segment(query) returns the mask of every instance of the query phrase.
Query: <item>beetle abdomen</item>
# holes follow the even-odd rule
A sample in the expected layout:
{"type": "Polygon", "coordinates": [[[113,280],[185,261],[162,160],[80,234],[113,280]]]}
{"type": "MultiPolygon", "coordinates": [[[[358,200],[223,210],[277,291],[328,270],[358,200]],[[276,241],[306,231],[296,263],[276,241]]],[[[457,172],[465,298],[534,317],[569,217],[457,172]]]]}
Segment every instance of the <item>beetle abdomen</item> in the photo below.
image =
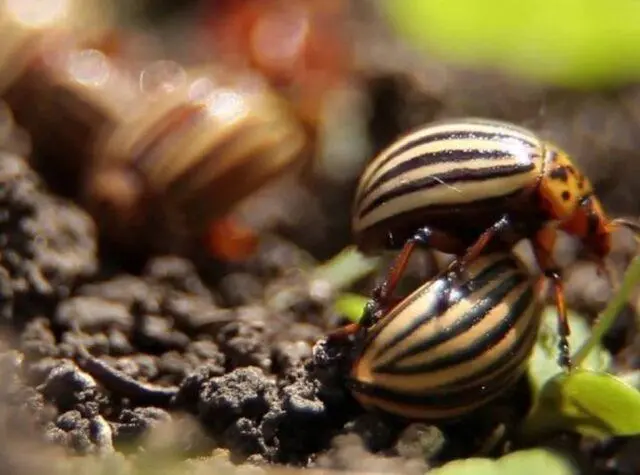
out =
{"type": "Polygon", "coordinates": [[[537,291],[530,277],[510,254],[499,253],[482,256],[469,267],[467,279],[450,287],[452,299],[444,310],[436,303],[446,288],[452,285],[446,278],[435,279],[421,287],[395,307],[368,332],[360,354],[353,368],[351,386],[355,397],[364,404],[406,417],[422,419],[439,419],[464,415],[497,397],[522,375],[539,327],[540,308],[537,291]]]}
{"type": "Polygon", "coordinates": [[[416,225],[430,213],[446,212],[466,216],[475,209],[496,208],[492,205],[505,198],[531,190],[541,173],[543,163],[543,146],[536,137],[524,129],[498,121],[475,119],[465,119],[457,121],[434,123],[413,132],[396,142],[374,158],[362,175],[354,203],[353,228],[356,235],[364,233],[373,228],[387,225],[396,219],[404,225],[416,225]]]}

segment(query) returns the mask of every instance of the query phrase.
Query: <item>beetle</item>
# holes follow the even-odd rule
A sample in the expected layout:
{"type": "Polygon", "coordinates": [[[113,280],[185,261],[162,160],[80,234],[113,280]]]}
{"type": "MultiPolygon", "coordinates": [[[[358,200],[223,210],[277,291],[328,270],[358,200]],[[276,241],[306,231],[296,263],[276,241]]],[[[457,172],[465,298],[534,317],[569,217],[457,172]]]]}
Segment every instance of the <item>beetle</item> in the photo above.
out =
{"type": "Polygon", "coordinates": [[[585,249],[601,266],[611,247],[611,231],[614,226],[627,225],[625,220],[611,220],[606,216],[589,180],[572,162],[569,156],[554,144],[544,141],[531,131],[508,122],[483,118],[463,118],[433,122],[405,134],[372,159],[363,171],[355,195],[352,216],[352,228],[358,248],[366,253],[383,249],[401,249],[382,284],[375,289],[370,312],[385,309],[416,245],[429,247],[458,256],[453,266],[456,275],[463,271],[466,265],[482,253],[513,245],[522,238],[531,239],[538,264],[553,283],[558,311],[562,366],[571,367],[566,337],[569,333],[561,275],[552,255],[560,231],[579,238],[585,249]]]}
{"type": "Polygon", "coordinates": [[[178,244],[183,236],[188,244],[194,236],[210,234],[212,223],[222,224],[228,239],[238,226],[230,226],[228,217],[236,205],[260,188],[295,169],[304,153],[306,144],[304,131],[283,101],[256,77],[234,75],[213,67],[185,69],[183,79],[164,92],[160,92],[141,105],[138,110],[96,142],[96,157],[85,181],[85,200],[108,229],[124,239],[131,238],[131,228],[140,223],[150,233],[149,242],[158,243],[173,235],[178,244]]]}
{"type": "Polygon", "coordinates": [[[17,123],[31,134],[36,150],[47,155],[42,164],[67,188],[79,190],[77,198],[93,215],[108,240],[131,250],[188,253],[203,244],[217,257],[232,261],[246,257],[256,248],[258,231],[231,216],[237,205],[259,189],[291,173],[306,155],[307,134],[291,106],[256,74],[208,64],[187,69],[173,61],[131,61],[123,52],[129,36],[117,34],[107,26],[85,33],[82,20],[94,11],[86,12],[79,0],[56,3],[57,9],[24,9],[18,1],[0,5],[0,23],[9,27],[0,32],[0,94],[12,110],[17,123]]]}
{"type": "Polygon", "coordinates": [[[542,278],[533,276],[520,259],[510,252],[485,253],[472,261],[459,281],[448,278],[450,270],[446,270],[422,285],[377,320],[362,323],[356,336],[353,362],[346,384],[356,400],[366,408],[374,408],[409,419],[442,420],[462,417],[489,403],[513,386],[524,373],[540,327],[543,304],[541,294],[542,278]],[[445,291],[450,297],[444,306],[440,299],[445,291]]]}

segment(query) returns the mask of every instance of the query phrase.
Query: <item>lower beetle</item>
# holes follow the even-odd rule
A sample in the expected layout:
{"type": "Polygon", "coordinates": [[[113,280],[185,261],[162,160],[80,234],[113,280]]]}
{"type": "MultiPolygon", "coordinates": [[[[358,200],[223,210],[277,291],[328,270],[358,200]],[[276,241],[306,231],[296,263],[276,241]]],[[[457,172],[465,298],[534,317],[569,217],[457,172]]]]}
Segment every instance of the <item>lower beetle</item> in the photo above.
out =
{"type": "Polygon", "coordinates": [[[375,322],[364,322],[358,328],[355,346],[355,358],[347,385],[354,396],[364,407],[381,409],[385,412],[412,419],[425,420],[451,419],[466,415],[490,402],[507,390],[523,375],[540,327],[542,309],[541,288],[543,280],[532,275],[515,255],[503,252],[482,255],[469,264],[464,277],[458,283],[448,277],[449,270],[425,283],[375,322]],[[449,301],[442,306],[441,295],[449,294],[449,301]]]}

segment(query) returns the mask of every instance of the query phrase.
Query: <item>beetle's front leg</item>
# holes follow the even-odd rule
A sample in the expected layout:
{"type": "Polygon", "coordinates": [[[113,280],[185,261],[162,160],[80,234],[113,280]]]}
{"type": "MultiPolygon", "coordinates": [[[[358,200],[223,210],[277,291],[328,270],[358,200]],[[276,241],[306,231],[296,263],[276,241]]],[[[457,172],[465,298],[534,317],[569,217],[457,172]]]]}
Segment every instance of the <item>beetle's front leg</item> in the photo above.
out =
{"type": "Polygon", "coordinates": [[[490,243],[494,239],[500,236],[513,231],[513,227],[510,219],[506,214],[483,232],[478,238],[465,252],[465,253],[452,264],[451,271],[458,275],[462,273],[467,265],[478,257],[490,243]]]}
{"type": "Polygon", "coordinates": [[[570,327],[568,321],[564,289],[561,274],[554,261],[552,256],[556,241],[557,233],[556,229],[551,227],[546,227],[537,232],[533,248],[539,266],[542,270],[545,276],[551,280],[553,285],[557,312],[559,341],[558,345],[559,355],[558,364],[569,371],[572,366],[568,337],[570,334],[570,327]]]}

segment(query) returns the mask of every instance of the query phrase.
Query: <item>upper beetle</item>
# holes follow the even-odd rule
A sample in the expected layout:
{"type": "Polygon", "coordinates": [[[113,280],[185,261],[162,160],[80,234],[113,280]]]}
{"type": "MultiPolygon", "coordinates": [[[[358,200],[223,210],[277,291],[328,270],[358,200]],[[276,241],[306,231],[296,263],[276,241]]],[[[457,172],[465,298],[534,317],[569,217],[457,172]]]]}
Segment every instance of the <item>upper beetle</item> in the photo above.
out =
{"type": "Polygon", "coordinates": [[[611,220],[606,216],[590,182],[564,151],[524,128],[502,121],[478,118],[464,118],[431,123],[404,135],[376,156],[362,173],[354,201],[352,226],[357,245],[363,252],[403,247],[386,280],[375,290],[374,309],[385,308],[416,243],[457,255],[456,270],[462,270],[466,264],[485,251],[511,245],[523,238],[531,238],[538,265],[554,282],[562,336],[562,363],[569,367],[566,314],[560,275],[552,256],[559,230],[577,237],[597,262],[601,263],[611,249],[611,228],[616,225],[631,225],[627,220],[611,220]]]}

